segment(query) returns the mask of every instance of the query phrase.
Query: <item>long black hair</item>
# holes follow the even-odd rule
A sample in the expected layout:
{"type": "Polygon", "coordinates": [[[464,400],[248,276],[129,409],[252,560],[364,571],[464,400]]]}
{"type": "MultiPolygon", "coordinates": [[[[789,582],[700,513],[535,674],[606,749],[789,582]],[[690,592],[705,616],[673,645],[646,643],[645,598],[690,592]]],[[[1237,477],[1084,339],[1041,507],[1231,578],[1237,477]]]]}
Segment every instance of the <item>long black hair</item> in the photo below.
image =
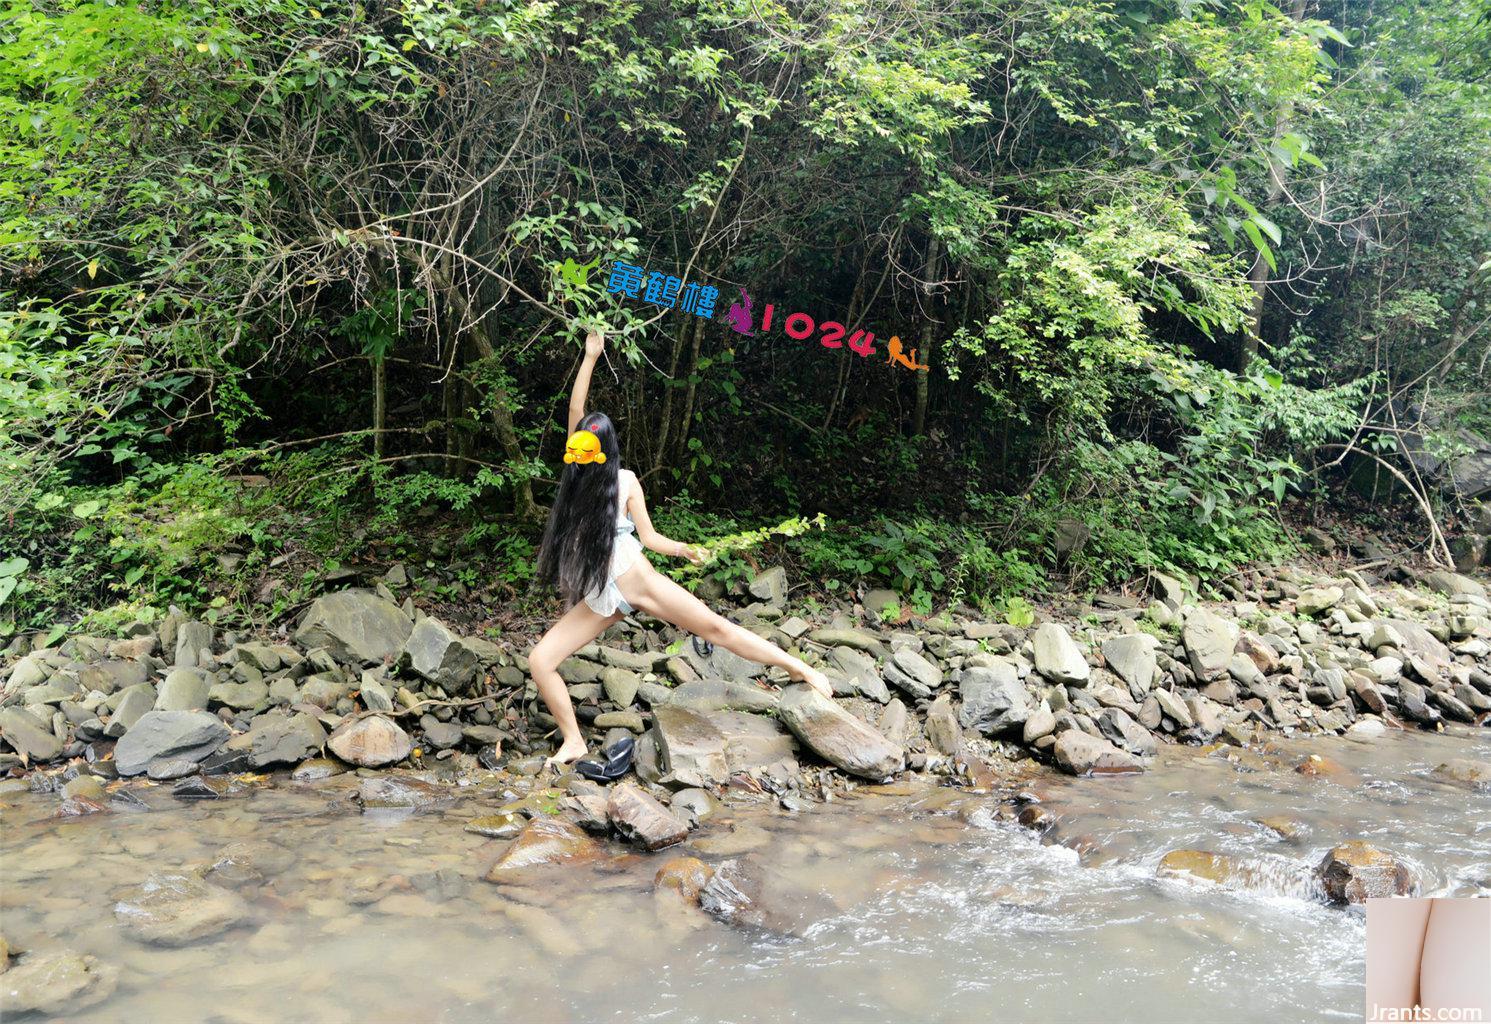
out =
{"type": "Polygon", "coordinates": [[[618,511],[619,447],[613,422],[603,413],[589,412],[577,423],[576,430],[587,430],[596,435],[606,456],[605,462],[567,463],[561,471],[558,489],[545,529],[537,564],[537,576],[542,582],[558,587],[568,601],[577,601],[586,594],[601,589],[607,582],[614,544],[618,511]]]}

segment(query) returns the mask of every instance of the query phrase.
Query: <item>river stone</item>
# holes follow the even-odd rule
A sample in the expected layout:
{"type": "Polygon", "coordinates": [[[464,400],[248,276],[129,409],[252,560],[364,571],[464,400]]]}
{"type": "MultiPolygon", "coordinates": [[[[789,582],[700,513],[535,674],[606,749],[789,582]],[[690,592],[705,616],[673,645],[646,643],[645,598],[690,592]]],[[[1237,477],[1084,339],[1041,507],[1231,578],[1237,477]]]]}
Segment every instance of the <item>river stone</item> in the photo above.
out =
{"type": "Polygon", "coordinates": [[[175,656],[173,664],[178,667],[191,668],[199,667],[211,661],[211,648],[213,640],[213,631],[211,625],[195,620],[188,620],[180,623],[176,630],[175,656]]]}
{"type": "Polygon", "coordinates": [[[926,736],[933,749],[942,754],[950,756],[956,754],[962,746],[963,734],[953,710],[951,696],[945,693],[940,695],[932,703],[927,712],[925,727],[926,736]]]}
{"type": "Polygon", "coordinates": [[[785,731],[775,719],[743,712],[716,711],[704,713],[704,717],[723,737],[727,774],[762,768],[796,756],[799,747],[794,737],[785,731]]]}
{"type": "MultiPolygon", "coordinates": [[[[701,657],[691,644],[684,651],[682,662],[691,668],[700,680],[723,680],[747,686],[753,685],[756,678],[765,674],[766,670],[761,664],[744,658],[717,644],[707,657],[701,657]]],[[[689,679],[679,679],[683,683],[694,682],[689,679]]],[[[669,659],[670,668],[677,659],[669,659]]]]}
{"type": "Polygon", "coordinates": [[[477,655],[466,643],[435,618],[425,617],[413,626],[406,639],[399,660],[400,666],[412,671],[450,693],[457,694],[466,692],[479,677],[480,665],[477,655]]]}
{"type": "Polygon", "coordinates": [[[1299,615],[1313,618],[1334,607],[1345,597],[1342,588],[1335,586],[1307,589],[1300,593],[1296,601],[1296,609],[1299,615]]]}
{"type": "Polygon", "coordinates": [[[975,729],[986,735],[993,736],[1023,725],[1034,711],[1035,702],[1019,680],[1015,667],[1009,662],[997,661],[990,665],[963,669],[958,684],[963,703],[958,720],[964,728],[975,729]]]}
{"type": "Polygon", "coordinates": [[[602,686],[608,699],[622,709],[629,707],[635,699],[642,680],[638,672],[615,666],[605,668],[601,675],[602,686]]]}
{"type": "Polygon", "coordinates": [[[1054,712],[1049,703],[1043,700],[1040,704],[1031,714],[1024,724],[1022,732],[1022,741],[1027,745],[1031,745],[1041,738],[1049,735],[1055,730],[1056,720],[1054,712]]]}
{"type": "Polygon", "coordinates": [[[442,808],[454,800],[455,794],[450,788],[403,775],[389,774],[362,779],[355,800],[364,811],[394,809],[424,811],[442,808]]]}
{"type": "Polygon", "coordinates": [[[646,673],[654,670],[658,663],[667,659],[667,654],[652,651],[636,652],[623,649],[601,645],[596,648],[599,654],[599,660],[606,666],[619,668],[638,673],[646,673]]]}
{"type": "Polygon", "coordinates": [[[203,711],[150,711],[143,715],[115,746],[114,761],[120,775],[137,775],[145,772],[151,760],[158,757],[186,759],[199,762],[218,749],[230,734],[228,727],[216,716],[203,711]]]}
{"type": "Polygon", "coordinates": [[[751,595],[761,601],[778,606],[784,604],[787,596],[788,584],[785,568],[779,566],[774,566],[750,581],[747,588],[751,595]]]}
{"type": "Polygon", "coordinates": [[[847,712],[806,684],[797,683],[784,688],[778,716],[804,745],[844,771],[873,780],[882,780],[904,770],[905,762],[902,748],[891,744],[881,733],[847,712]]]}
{"type": "Polygon", "coordinates": [[[249,915],[248,905],[234,893],[208,884],[195,875],[177,874],[154,874],[115,904],[114,911],[116,918],[128,932],[142,941],[165,946],[184,946],[222,933],[245,921],[249,915]]]}
{"type": "Polygon", "coordinates": [[[224,749],[246,751],[250,765],[256,769],[283,764],[297,764],[318,754],[327,740],[327,733],[315,715],[303,712],[291,715],[281,711],[270,711],[255,717],[247,733],[231,738],[224,749]]]}
{"type": "Polygon", "coordinates": [[[802,937],[815,922],[836,912],[822,893],[799,884],[757,856],[749,855],[736,860],[727,860],[717,865],[713,876],[700,892],[699,905],[708,914],[733,925],[780,936],[802,937]]]}
{"type": "Polygon", "coordinates": [[[622,836],[650,851],[655,851],[681,842],[688,836],[688,824],[634,784],[623,783],[612,788],[607,807],[607,813],[612,824],[622,836]]]}
{"type": "Polygon", "coordinates": [[[1231,855],[1197,850],[1172,850],[1165,854],[1158,865],[1157,874],[1161,876],[1199,878],[1230,889],[1255,890],[1278,883],[1271,876],[1270,865],[1247,861],[1231,855]]]}
{"type": "Polygon", "coordinates": [[[487,881],[498,883],[519,880],[527,870],[565,862],[582,863],[599,859],[603,854],[602,847],[574,824],[559,818],[542,817],[531,821],[509,845],[485,875],[487,881]]]}
{"type": "Polygon", "coordinates": [[[117,984],[119,968],[101,963],[94,957],[69,951],[46,954],[33,954],[24,958],[19,965],[5,971],[0,979],[0,1004],[7,1016],[31,1013],[70,1014],[109,998],[117,984]]]}
{"type": "Polygon", "coordinates": [[[209,695],[209,683],[200,670],[182,667],[174,669],[168,673],[159,688],[154,706],[156,711],[186,711],[206,709],[209,695]]]}
{"type": "Polygon", "coordinates": [[[861,695],[885,705],[891,700],[891,694],[879,672],[873,659],[861,651],[852,647],[841,645],[831,649],[828,654],[826,672],[829,676],[836,696],[848,696],[861,695]]]}
{"type": "Polygon", "coordinates": [[[677,856],[665,863],[654,876],[654,891],[675,891],[690,903],[697,904],[702,891],[713,877],[714,868],[695,857],[677,856]]]}
{"type": "Polygon", "coordinates": [[[1341,844],[1328,852],[1317,867],[1317,875],[1330,898],[1337,903],[1364,903],[1369,898],[1409,895],[1416,888],[1408,868],[1389,854],[1359,840],[1341,844]]]}
{"type": "Polygon", "coordinates": [[[1491,763],[1466,759],[1452,759],[1436,766],[1432,774],[1438,779],[1474,790],[1491,790],[1491,763]]]}
{"type": "Polygon", "coordinates": [[[906,647],[898,649],[883,670],[884,681],[917,699],[927,699],[943,684],[943,671],[920,654],[906,647]]]}
{"type": "Polygon", "coordinates": [[[874,634],[864,630],[849,628],[820,628],[809,633],[809,639],[827,647],[846,646],[876,656],[884,655],[887,651],[885,644],[874,634]]]}
{"type": "Polygon", "coordinates": [[[35,762],[49,762],[57,759],[62,754],[62,742],[57,738],[48,725],[27,711],[14,707],[0,709],[0,732],[9,746],[29,760],[35,762]]]}
{"type": "Polygon", "coordinates": [[[1156,743],[1151,733],[1133,720],[1127,713],[1115,706],[1106,709],[1097,717],[1097,725],[1105,737],[1117,746],[1137,755],[1146,756],[1154,755],[1156,748],[1156,743]]]}
{"type": "Polygon", "coordinates": [[[369,711],[384,712],[394,711],[394,704],[392,698],[383,683],[377,680],[369,679],[365,675],[359,687],[359,694],[364,705],[369,711]]]}
{"type": "Polygon", "coordinates": [[[1057,735],[1054,747],[1054,754],[1057,764],[1064,770],[1074,775],[1134,772],[1142,770],[1140,762],[1131,754],[1117,748],[1107,741],[1090,735],[1079,729],[1071,728],[1057,735]]]}
{"type": "Polygon", "coordinates": [[[885,707],[877,724],[878,731],[895,747],[904,748],[909,741],[910,729],[909,714],[905,705],[899,698],[894,698],[885,707]]]}
{"type": "Polygon", "coordinates": [[[267,706],[269,699],[269,687],[261,681],[236,682],[226,681],[214,684],[209,690],[209,703],[222,705],[236,710],[248,710],[267,706]]]}
{"type": "Polygon", "coordinates": [[[676,704],[670,703],[654,709],[654,726],[652,732],[655,736],[659,758],[659,767],[666,783],[684,787],[709,787],[725,781],[730,776],[725,751],[725,737],[704,714],[676,704]]]}
{"type": "Polygon", "coordinates": [[[1081,687],[1086,684],[1090,676],[1090,669],[1081,650],[1064,627],[1058,623],[1046,622],[1037,627],[1032,636],[1035,668],[1043,677],[1054,682],[1081,687]]]}
{"type": "Polygon", "coordinates": [[[336,756],[349,763],[365,767],[380,767],[404,760],[412,751],[412,743],[407,733],[394,722],[380,715],[346,721],[337,727],[326,740],[326,745],[336,756]]]}
{"type": "Polygon", "coordinates": [[[399,606],[366,590],[350,589],[325,595],[316,600],[301,618],[294,636],[296,642],[307,648],[323,647],[340,662],[380,662],[399,653],[412,632],[413,623],[399,606]]]}
{"type": "Polygon", "coordinates": [[[1389,644],[1397,648],[1400,652],[1423,659],[1437,667],[1448,664],[1451,660],[1449,649],[1422,624],[1408,620],[1398,619],[1389,619],[1380,621],[1366,643],[1372,649],[1389,644]]]}
{"type": "Polygon", "coordinates": [[[1446,571],[1436,571],[1428,574],[1424,579],[1425,585],[1436,592],[1449,597],[1462,595],[1487,598],[1487,591],[1484,585],[1464,575],[1446,571]]]}
{"type": "Polygon", "coordinates": [[[708,819],[720,811],[722,805],[707,790],[695,788],[678,791],[673,795],[670,806],[672,811],[687,818],[692,826],[708,819]]]}
{"type": "Polygon", "coordinates": [[[1191,611],[1182,629],[1182,640],[1191,668],[1199,681],[1208,682],[1226,674],[1239,636],[1238,628],[1230,621],[1201,606],[1191,611]]]}
{"type": "Polygon", "coordinates": [[[681,685],[669,691],[668,705],[698,712],[725,710],[756,712],[774,711],[778,705],[779,695],[754,684],[716,679],[706,679],[681,685]]]}
{"type": "Polygon", "coordinates": [[[1159,645],[1158,639],[1147,633],[1136,633],[1109,638],[1101,643],[1101,652],[1110,669],[1125,682],[1136,699],[1142,699],[1150,690],[1158,671],[1157,661],[1155,652],[1159,645]]]}
{"type": "Polygon", "coordinates": [[[156,689],[148,683],[141,683],[121,691],[113,705],[114,710],[105,729],[105,735],[114,738],[121,737],[138,722],[141,717],[153,708],[156,700],[156,689]]]}

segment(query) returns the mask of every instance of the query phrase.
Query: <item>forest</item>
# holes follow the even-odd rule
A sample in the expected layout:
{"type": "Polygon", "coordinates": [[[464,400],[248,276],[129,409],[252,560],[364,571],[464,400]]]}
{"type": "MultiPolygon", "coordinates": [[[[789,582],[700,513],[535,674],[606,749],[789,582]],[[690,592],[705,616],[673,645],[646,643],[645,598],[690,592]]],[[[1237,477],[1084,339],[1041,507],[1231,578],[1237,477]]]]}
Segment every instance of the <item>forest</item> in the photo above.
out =
{"type": "Polygon", "coordinates": [[[1017,620],[1032,601],[1125,586],[1152,570],[1213,582],[1251,563],[1285,560],[1320,526],[1365,557],[1476,562],[1460,538],[1491,479],[1491,4],[1484,0],[883,0],[407,0],[315,5],[314,0],[2,0],[0,15],[0,632],[106,630],[175,605],[228,622],[272,623],[360,565],[405,562],[427,598],[499,635],[546,606],[533,584],[534,548],[562,461],[565,399],[590,325],[609,336],[591,400],[619,424],[624,464],[644,481],[660,529],[719,552],[703,570],[673,570],[697,587],[725,587],[780,562],[810,600],[890,587],[917,614],[958,602],[1017,620]]]}

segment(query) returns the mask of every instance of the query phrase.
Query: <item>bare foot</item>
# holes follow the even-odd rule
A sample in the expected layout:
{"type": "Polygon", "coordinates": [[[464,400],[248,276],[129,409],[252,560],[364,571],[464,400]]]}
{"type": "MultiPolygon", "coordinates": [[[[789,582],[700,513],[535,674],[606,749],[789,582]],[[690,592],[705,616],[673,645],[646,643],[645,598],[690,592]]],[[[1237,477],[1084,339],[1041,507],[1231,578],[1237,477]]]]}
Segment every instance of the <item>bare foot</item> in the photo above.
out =
{"type": "Polygon", "coordinates": [[[833,695],[832,687],[827,678],[822,672],[809,666],[804,665],[801,675],[793,677],[798,681],[806,683],[824,696],[831,699],[833,695]]]}
{"type": "Polygon", "coordinates": [[[573,740],[566,740],[560,747],[557,752],[545,761],[545,767],[552,765],[566,765],[582,758],[587,752],[587,748],[582,738],[573,740]]]}

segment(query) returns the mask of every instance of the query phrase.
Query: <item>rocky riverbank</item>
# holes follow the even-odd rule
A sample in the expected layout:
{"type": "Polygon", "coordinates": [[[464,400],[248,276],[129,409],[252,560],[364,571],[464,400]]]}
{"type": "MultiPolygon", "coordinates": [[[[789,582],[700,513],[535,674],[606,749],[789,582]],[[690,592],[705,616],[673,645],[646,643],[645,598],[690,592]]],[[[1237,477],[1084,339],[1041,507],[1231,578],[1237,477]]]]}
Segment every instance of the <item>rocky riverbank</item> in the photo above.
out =
{"type": "MultiPolygon", "coordinates": [[[[1023,629],[952,611],[913,624],[886,591],[817,616],[788,604],[785,573],[765,572],[734,596],[734,617],[759,634],[824,666],[837,691],[831,701],[720,650],[706,654],[659,623],[627,620],[561,666],[579,714],[598,744],[623,733],[639,736],[635,778],[604,788],[570,775],[541,776],[549,726],[519,650],[456,634],[394,593],[388,582],[325,594],[273,637],[234,636],[174,612],[155,627],[137,623],[118,638],[74,637],[53,650],[14,643],[0,678],[0,764],[11,777],[0,788],[56,794],[58,817],[130,812],[162,797],[216,801],[284,780],[323,783],[365,813],[442,812],[476,793],[489,806],[465,821],[464,830],[502,843],[481,876],[503,890],[525,892],[541,865],[606,859],[605,836],[654,852],[688,841],[690,855],[662,863],[655,883],[722,920],[777,930],[766,867],[749,859],[707,863],[694,854],[729,858],[752,850],[749,831],[710,835],[709,822],[733,802],[768,803],[791,813],[900,776],[909,793],[944,784],[975,795],[970,814],[996,800],[1000,815],[1046,834],[1054,821],[1028,786],[1046,764],[1075,775],[1142,772],[1165,744],[1210,744],[1252,757],[1275,737],[1344,733],[1367,742],[1389,730],[1485,725],[1491,713],[1491,602],[1478,580],[1442,571],[1392,585],[1363,573],[1284,571],[1237,586],[1229,602],[1197,602],[1181,582],[1156,575],[1145,598],[1108,594],[1023,629]]],[[[179,946],[232,927],[243,910],[218,883],[192,873],[152,880],[120,898],[115,915],[144,942],[179,946]]],[[[1315,869],[1323,893],[1343,903],[1414,888],[1412,876],[1392,855],[1349,840],[1335,845],[1315,869]]],[[[110,987],[109,970],[72,951],[57,961],[22,962],[33,996],[9,1004],[41,1009],[62,989],[84,999],[110,987]]],[[[1173,850],[1159,870],[1230,884],[1249,870],[1206,850],[1173,850]]],[[[1455,785],[1491,786],[1491,767],[1475,759],[1447,760],[1437,772],[1455,785]]],[[[1294,770],[1330,776],[1330,760],[1307,756],[1294,770]]]]}

